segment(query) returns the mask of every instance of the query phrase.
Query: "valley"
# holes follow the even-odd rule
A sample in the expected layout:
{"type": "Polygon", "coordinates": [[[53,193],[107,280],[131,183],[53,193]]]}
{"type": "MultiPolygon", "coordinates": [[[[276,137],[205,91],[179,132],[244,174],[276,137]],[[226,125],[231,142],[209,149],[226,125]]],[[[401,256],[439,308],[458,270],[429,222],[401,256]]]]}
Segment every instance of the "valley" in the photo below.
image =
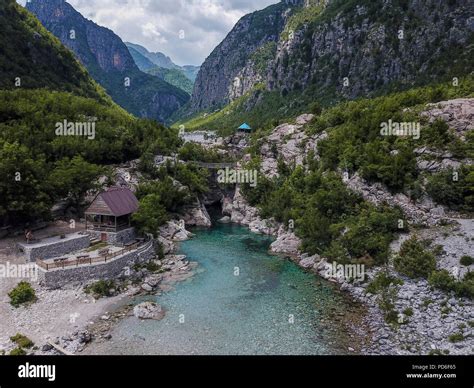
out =
{"type": "Polygon", "coordinates": [[[474,148],[473,5],[467,0],[446,1],[380,0],[281,1],[262,9],[242,15],[200,66],[178,65],[163,52],[135,44],[87,18],[65,0],[31,0],[24,8],[12,0],[0,5],[0,50],[0,267],[28,265],[36,276],[0,278],[0,353],[47,355],[66,354],[138,355],[472,355],[474,347],[474,148]]]}

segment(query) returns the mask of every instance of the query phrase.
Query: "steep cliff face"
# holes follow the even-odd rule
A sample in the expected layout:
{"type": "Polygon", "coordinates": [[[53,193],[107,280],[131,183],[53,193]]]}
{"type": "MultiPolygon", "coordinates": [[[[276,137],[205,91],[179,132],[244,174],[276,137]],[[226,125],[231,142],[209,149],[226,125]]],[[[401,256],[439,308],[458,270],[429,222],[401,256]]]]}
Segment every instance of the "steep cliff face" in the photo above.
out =
{"type": "Polygon", "coordinates": [[[277,54],[271,65],[273,71],[267,74],[266,83],[270,90],[290,90],[310,87],[339,94],[347,98],[371,95],[378,90],[439,81],[446,76],[458,77],[472,70],[472,48],[467,50],[468,42],[472,42],[474,30],[474,4],[467,0],[438,1],[434,0],[399,0],[377,1],[334,1],[309,23],[303,24],[290,35],[282,36],[278,44],[277,54]]]}
{"type": "Polygon", "coordinates": [[[115,101],[130,112],[141,117],[152,118],[165,123],[169,116],[183,105],[188,99],[188,95],[181,90],[156,77],[140,72],[126,46],[122,41],[113,31],[97,25],[91,21],[86,19],[69,4],[62,0],[33,0],[27,4],[27,9],[34,13],[47,29],[59,38],[63,44],[73,51],[77,57],[85,66],[94,79],[101,84],[115,101]]]}
{"type": "Polygon", "coordinates": [[[243,109],[248,112],[262,101],[261,91],[276,92],[287,106],[299,104],[303,112],[311,101],[331,102],[340,99],[374,95],[401,88],[448,80],[465,75],[473,70],[474,3],[467,0],[453,0],[440,2],[436,0],[313,0],[294,2],[286,0],[265,9],[243,17],[224,40],[205,61],[197,78],[191,101],[190,113],[205,110],[215,110],[244,95],[249,96],[243,109]]]}
{"type": "Polygon", "coordinates": [[[259,48],[268,46],[273,42],[277,42],[288,18],[293,10],[282,2],[257,12],[244,16],[235,26],[220,45],[216,47],[203,64],[197,76],[191,102],[191,110],[196,111],[223,106],[233,98],[237,97],[253,87],[256,83],[260,82],[263,78],[254,67],[252,56],[259,48]]]}

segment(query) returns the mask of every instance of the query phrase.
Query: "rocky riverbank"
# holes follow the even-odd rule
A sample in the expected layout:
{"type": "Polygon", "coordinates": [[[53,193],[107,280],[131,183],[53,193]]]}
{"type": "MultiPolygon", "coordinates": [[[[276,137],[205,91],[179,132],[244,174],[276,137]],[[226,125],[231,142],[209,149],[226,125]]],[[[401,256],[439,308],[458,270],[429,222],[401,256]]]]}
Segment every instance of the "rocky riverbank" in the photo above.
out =
{"type": "MultiPolygon", "coordinates": [[[[349,281],[343,276],[336,276],[332,270],[332,263],[317,255],[311,256],[300,251],[300,240],[293,231],[271,219],[262,219],[257,209],[249,205],[237,187],[234,197],[225,197],[222,202],[223,214],[233,222],[249,227],[251,231],[275,236],[276,240],[271,246],[272,253],[289,257],[304,269],[335,283],[369,308],[364,327],[372,335],[372,344],[361,350],[366,354],[472,354],[474,350],[474,306],[471,300],[457,297],[453,294],[434,289],[423,279],[413,280],[398,274],[390,263],[387,268],[375,268],[365,269],[364,281],[349,281]],[[393,294],[393,309],[398,316],[395,322],[387,322],[385,313],[381,307],[381,296],[368,293],[367,287],[380,271],[385,271],[400,284],[390,286],[393,294]]],[[[423,227],[412,232],[436,245],[441,245],[444,250],[437,262],[438,269],[446,269],[459,279],[468,271],[474,269],[472,265],[465,267],[459,266],[459,259],[464,255],[472,255],[474,248],[472,237],[474,233],[474,220],[461,218],[440,206],[435,206],[429,198],[423,198],[415,203],[404,194],[392,195],[382,185],[370,185],[357,175],[343,179],[349,188],[358,193],[365,199],[375,204],[388,203],[398,206],[403,210],[410,224],[423,227]]],[[[305,133],[304,126],[312,119],[312,115],[302,115],[292,124],[283,124],[275,128],[271,134],[261,140],[260,154],[263,172],[269,177],[277,175],[277,157],[283,158],[286,163],[302,164],[302,156],[309,151],[317,152],[317,142],[326,137],[325,132],[309,138],[305,133]]],[[[429,106],[426,114],[434,113],[437,118],[441,115],[438,109],[453,109],[444,113],[450,124],[456,128],[466,121],[466,115],[472,111],[459,108],[460,101],[441,103],[437,109],[429,106]]],[[[411,235],[405,234],[392,244],[392,255],[397,253],[402,241],[411,235]]],[[[474,100],[470,99],[467,106],[471,107],[474,100]]],[[[250,159],[248,154],[242,160],[250,159]]],[[[467,125],[461,125],[464,130],[467,125]]]]}

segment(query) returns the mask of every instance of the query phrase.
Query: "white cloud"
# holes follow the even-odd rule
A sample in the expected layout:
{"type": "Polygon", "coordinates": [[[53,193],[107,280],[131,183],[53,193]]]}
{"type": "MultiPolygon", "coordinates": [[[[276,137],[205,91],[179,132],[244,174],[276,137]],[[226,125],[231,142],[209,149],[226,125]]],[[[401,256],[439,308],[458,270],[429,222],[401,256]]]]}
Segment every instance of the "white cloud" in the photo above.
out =
{"type": "Polygon", "coordinates": [[[171,57],[177,64],[201,64],[210,53],[223,39],[241,17],[248,13],[277,2],[280,0],[99,0],[67,0],[70,4],[85,16],[100,25],[110,28],[124,40],[143,45],[151,51],[160,51],[171,57]],[[184,30],[184,39],[180,39],[179,31],[184,30]]]}

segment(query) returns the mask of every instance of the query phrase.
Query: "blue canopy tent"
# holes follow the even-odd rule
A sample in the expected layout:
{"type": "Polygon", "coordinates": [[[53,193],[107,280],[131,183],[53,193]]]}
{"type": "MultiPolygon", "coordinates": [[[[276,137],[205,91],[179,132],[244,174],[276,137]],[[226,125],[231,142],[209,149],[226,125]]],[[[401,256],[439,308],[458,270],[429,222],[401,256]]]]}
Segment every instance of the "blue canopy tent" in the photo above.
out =
{"type": "Polygon", "coordinates": [[[251,132],[252,128],[246,123],[243,123],[238,129],[242,131],[249,132],[251,132]]]}

